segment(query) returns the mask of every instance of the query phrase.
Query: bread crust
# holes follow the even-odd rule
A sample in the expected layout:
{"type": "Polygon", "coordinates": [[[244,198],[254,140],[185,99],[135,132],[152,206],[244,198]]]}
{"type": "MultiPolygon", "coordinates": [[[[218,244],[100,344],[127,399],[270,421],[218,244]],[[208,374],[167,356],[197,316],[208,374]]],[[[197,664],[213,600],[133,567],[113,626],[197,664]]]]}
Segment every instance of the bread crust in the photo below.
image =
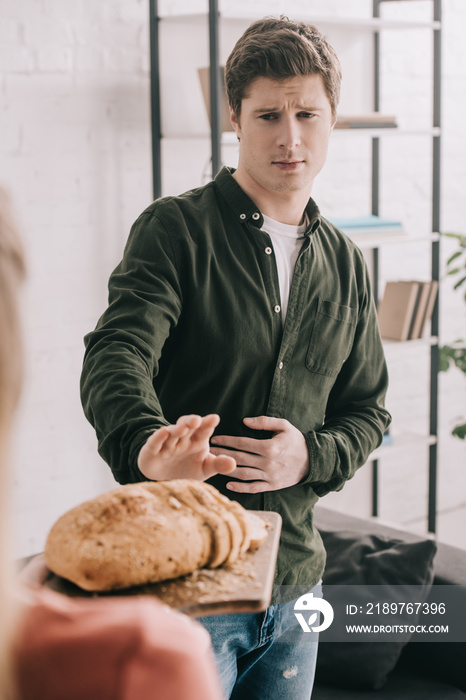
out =
{"type": "Polygon", "coordinates": [[[119,487],[77,506],[61,516],[50,530],[45,547],[45,557],[48,568],[56,574],[69,580],[88,591],[105,591],[126,588],[183,576],[203,567],[215,568],[224,564],[232,564],[259,537],[266,538],[265,524],[259,519],[263,526],[262,531],[249,518],[248,512],[239,504],[223,496],[212,485],[193,480],[181,479],[162,482],[143,482],[119,487]]]}

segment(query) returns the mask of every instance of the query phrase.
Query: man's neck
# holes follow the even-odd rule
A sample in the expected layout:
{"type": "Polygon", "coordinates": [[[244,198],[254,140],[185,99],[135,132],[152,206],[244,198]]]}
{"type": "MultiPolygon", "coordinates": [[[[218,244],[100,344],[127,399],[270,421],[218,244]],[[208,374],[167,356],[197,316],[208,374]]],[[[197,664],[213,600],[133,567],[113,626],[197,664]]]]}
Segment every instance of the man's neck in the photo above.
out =
{"type": "Polygon", "coordinates": [[[236,171],[233,175],[233,177],[244,191],[257,206],[262,213],[272,219],[281,223],[292,225],[298,225],[302,223],[306,206],[309,200],[310,193],[303,193],[303,191],[289,192],[275,192],[266,190],[260,186],[253,180],[240,172],[236,171]]]}

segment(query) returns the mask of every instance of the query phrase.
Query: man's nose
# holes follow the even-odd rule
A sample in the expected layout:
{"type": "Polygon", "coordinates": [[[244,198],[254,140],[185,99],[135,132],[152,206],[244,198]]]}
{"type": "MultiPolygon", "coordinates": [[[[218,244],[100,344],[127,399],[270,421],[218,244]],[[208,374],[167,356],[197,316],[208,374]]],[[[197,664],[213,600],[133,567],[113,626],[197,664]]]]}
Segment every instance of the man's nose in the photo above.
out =
{"type": "Polygon", "coordinates": [[[293,149],[300,145],[301,138],[299,125],[295,119],[291,117],[286,117],[281,120],[279,132],[277,136],[277,144],[280,148],[287,149],[293,149]]]}

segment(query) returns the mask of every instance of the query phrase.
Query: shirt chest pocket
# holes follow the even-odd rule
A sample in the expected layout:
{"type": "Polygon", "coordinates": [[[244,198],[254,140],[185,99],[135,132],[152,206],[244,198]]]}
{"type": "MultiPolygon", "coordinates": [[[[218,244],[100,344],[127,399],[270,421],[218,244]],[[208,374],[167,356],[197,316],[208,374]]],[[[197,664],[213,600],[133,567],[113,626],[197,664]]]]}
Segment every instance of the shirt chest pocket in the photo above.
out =
{"type": "Polygon", "coordinates": [[[340,305],[334,302],[319,298],[315,319],[311,332],[311,336],[306,358],[306,366],[310,371],[331,377],[335,377],[351,351],[357,318],[357,310],[347,306],[340,305]]]}

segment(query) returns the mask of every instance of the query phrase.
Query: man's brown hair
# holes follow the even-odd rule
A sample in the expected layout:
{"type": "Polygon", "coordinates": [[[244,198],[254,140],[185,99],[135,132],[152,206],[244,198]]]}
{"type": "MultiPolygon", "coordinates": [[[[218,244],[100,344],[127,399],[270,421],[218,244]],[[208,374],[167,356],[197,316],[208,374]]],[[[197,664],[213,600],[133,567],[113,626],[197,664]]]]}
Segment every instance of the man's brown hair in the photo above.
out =
{"type": "Polygon", "coordinates": [[[278,18],[265,18],[257,21],[250,25],[237,42],[226,63],[225,78],[228,100],[237,118],[240,116],[242,100],[247,96],[249,85],[258,78],[264,77],[276,80],[283,80],[297,76],[320,74],[331,106],[333,116],[335,117],[340,94],[341,74],[340,62],[334,50],[320,31],[314,26],[301,22],[290,21],[285,15],[278,18]]]}

